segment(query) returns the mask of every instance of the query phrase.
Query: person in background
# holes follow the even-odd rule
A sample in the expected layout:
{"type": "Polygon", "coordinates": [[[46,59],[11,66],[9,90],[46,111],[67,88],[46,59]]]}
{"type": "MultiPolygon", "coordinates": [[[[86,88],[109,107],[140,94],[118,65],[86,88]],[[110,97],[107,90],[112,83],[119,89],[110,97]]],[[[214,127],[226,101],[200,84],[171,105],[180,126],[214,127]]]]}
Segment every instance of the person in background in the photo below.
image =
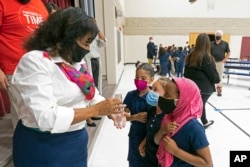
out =
{"type": "Polygon", "coordinates": [[[171,56],[169,52],[163,47],[160,47],[159,50],[159,55],[158,57],[160,65],[160,71],[159,75],[162,76],[166,76],[168,73],[168,76],[170,76],[169,65],[170,61],[169,63],[169,60],[171,56]]]}
{"type": "MultiPolygon", "coordinates": [[[[101,64],[99,48],[105,47],[106,43],[107,40],[102,32],[98,29],[98,33],[96,38],[93,41],[90,46],[90,52],[86,55],[84,59],[85,59],[88,69],[90,72],[90,73],[94,79],[95,86],[96,86],[100,93],[102,93],[102,81],[101,64]]],[[[96,123],[92,120],[100,120],[103,118],[101,117],[92,117],[87,120],[87,125],[91,127],[95,127],[96,125],[96,123]]],[[[93,17],[93,20],[96,24],[96,21],[93,17]]]]}
{"type": "Polygon", "coordinates": [[[173,75],[174,77],[175,73],[175,67],[174,56],[175,52],[173,46],[169,46],[166,48],[167,52],[169,52],[171,56],[169,58],[169,64],[168,69],[170,72],[171,77],[173,75]]]}
{"type": "Polygon", "coordinates": [[[149,42],[147,44],[147,56],[148,62],[151,66],[153,62],[153,60],[156,56],[157,55],[156,51],[155,47],[156,49],[154,42],[153,41],[153,37],[149,37],[149,42]]]}
{"type": "MultiPolygon", "coordinates": [[[[159,166],[159,163],[157,159],[156,155],[158,148],[158,144],[155,143],[154,138],[156,132],[160,130],[161,122],[165,114],[161,109],[159,106],[158,102],[159,96],[163,96],[169,92],[165,92],[165,87],[169,84],[167,79],[165,78],[167,77],[161,77],[154,82],[152,86],[152,90],[147,93],[146,99],[147,103],[152,106],[148,112],[146,127],[147,134],[143,141],[140,143],[139,147],[139,151],[141,156],[144,157],[144,166],[142,167],[155,167],[159,166]]],[[[178,126],[179,125],[175,123],[177,122],[170,122],[165,126],[165,130],[164,132],[168,133],[172,133],[178,126]]]]}
{"type": "Polygon", "coordinates": [[[192,44],[190,50],[189,51],[189,55],[195,48],[195,44],[192,44]]]}
{"type": "MultiPolygon", "coordinates": [[[[215,33],[215,40],[211,42],[211,53],[212,55],[215,59],[217,72],[219,73],[220,79],[222,81],[224,66],[224,64],[226,61],[230,56],[230,50],[229,45],[226,41],[222,40],[223,32],[221,30],[217,30],[215,33]]],[[[222,82],[221,85],[217,90],[217,94],[218,96],[222,96],[222,82]]]]}
{"type": "MultiPolygon", "coordinates": [[[[0,49],[0,89],[7,90],[9,84],[12,77],[14,71],[20,59],[23,55],[25,53],[25,49],[23,47],[23,41],[30,36],[31,33],[43,22],[47,19],[48,13],[42,1],[40,0],[18,0],[12,1],[0,0],[0,49]],[[32,22],[32,19],[37,20],[32,22]]],[[[17,109],[13,102],[13,99],[9,93],[11,105],[11,117],[14,128],[17,123],[18,119],[16,113],[17,109]]]]}
{"type": "Polygon", "coordinates": [[[157,100],[158,105],[161,111],[165,114],[162,121],[160,130],[155,133],[154,137],[154,141],[159,147],[157,152],[157,156],[160,166],[162,167],[177,166],[175,167],[189,166],[193,166],[212,167],[212,159],[207,138],[204,129],[198,120],[202,113],[202,106],[203,106],[200,94],[200,91],[196,84],[191,80],[186,78],[173,78],[171,79],[166,79],[165,94],[159,97],[157,100]],[[172,129],[171,133],[168,129],[172,129]]]}
{"type": "Polygon", "coordinates": [[[195,46],[196,46],[194,50],[187,56],[186,60],[186,64],[184,72],[184,76],[194,81],[197,85],[199,87],[203,103],[203,110],[201,118],[204,128],[206,128],[213,124],[215,122],[212,120],[208,121],[206,115],[206,105],[207,101],[212,94],[216,91],[215,88],[215,84],[217,84],[217,89],[221,88],[220,78],[218,73],[216,69],[215,61],[210,52],[210,40],[208,35],[204,33],[202,33],[198,35],[195,46]]]}
{"type": "Polygon", "coordinates": [[[183,47],[178,47],[178,49],[175,54],[174,57],[175,64],[176,70],[175,68],[176,76],[179,77],[183,77],[184,68],[185,64],[185,59],[186,55],[184,51],[183,52],[183,47]]]}
{"type": "Polygon", "coordinates": [[[151,107],[148,103],[147,105],[146,98],[147,94],[150,90],[150,85],[154,80],[154,75],[155,73],[153,68],[150,64],[146,63],[137,63],[136,68],[136,72],[134,82],[136,89],[128,92],[125,97],[125,98],[123,102],[126,106],[125,111],[130,113],[130,117],[129,115],[126,120],[131,122],[131,124],[128,136],[129,136],[129,150],[128,155],[129,167],[143,167],[144,161],[143,162],[143,157],[141,157],[138,149],[139,145],[145,137],[146,135],[146,128],[147,112],[151,107]]]}
{"type": "Polygon", "coordinates": [[[162,45],[164,44],[159,44],[158,52],[158,56],[159,54],[160,48],[165,46],[162,45]]]}
{"type": "Polygon", "coordinates": [[[172,67],[171,71],[172,75],[174,75],[175,77],[176,71],[176,63],[175,58],[177,54],[178,50],[178,49],[179,48],[175,47],[174,43],[171,47],[171,61],[172,65],[171,69],[172,67]]]}
{"type": "Polygon", "coordinates": [[[58,11],[48,17],[47,21],[43,22],[40,26],[25,43],[25,48],[27,51],[20,60],[16,68],[10,83],[9,89],[15,103],[18,108],[17,112],[20,119],[15,129],[13,139],[13,161],[15,167],[31,166],[34,167],[47,167],[62,166],[87,167],[88,150],[87,146],[88,142],[88,135],[85,127],[86,119],[95,116],[103,115],[121,114],[124,108],[122,101],[116,98],[104,99],[95,87],[94,82],[83,62],[83,58],[89,51],[91,42],[94,40],[98,32],[98,28],[91,18],[80,8],[69,7],[58,11]]]}
{"type": "Polygon", "coordinates": [[[188,53],[188,48],[185,46],[183,50],[184,53],[187,57],[188,53]]]}
{"type": "Polygon", "coordinates": [[[156,66],[156,62],[158,57],[158,45],[155,45],[155,52],[156,54],[153,58],[153,65],[156,66]]]}
{"type": "Polygon", "coordinates": [[[53,14],[55,12],[59,10],[59,8],[56,4],[52,2],[49,2],[45,4],[45,6],[49,14],[53,14]]]}
{"type": "MultiPolygon", "coordinates": [[[[90,52],[86,55],[85,59],[87,63],[87,65],[94,79],[95,85],[98,89],[101,94],[102,92],[102,79],[101,66],[100,53],[99,49],[106,46],[106,42],[107,40],[102,32],[98,29],[98,33],[97,36],[93,42],[91,43],[90,48],[90,52]]],[[[93,17],[94,22],[96,22],[96,21],[93,17]]]]}

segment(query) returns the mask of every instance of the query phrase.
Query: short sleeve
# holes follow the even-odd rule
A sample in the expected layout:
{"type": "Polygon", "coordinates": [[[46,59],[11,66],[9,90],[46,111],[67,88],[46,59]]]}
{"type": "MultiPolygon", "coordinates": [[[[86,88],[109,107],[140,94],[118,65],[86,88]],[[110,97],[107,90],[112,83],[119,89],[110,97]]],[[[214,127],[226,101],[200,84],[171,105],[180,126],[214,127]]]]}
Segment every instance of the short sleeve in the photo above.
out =
{"type": "Polygon", "coordinates": [[[189,132],[191,133],[190,140],[191,138],[190,143],[192,143],[192,146],[194,150],[197,150],[205,147],[209,145],[209,143],[205,134],[205,131],[203,127],[201,126],[193,126],[193,130],[189,132]]]}

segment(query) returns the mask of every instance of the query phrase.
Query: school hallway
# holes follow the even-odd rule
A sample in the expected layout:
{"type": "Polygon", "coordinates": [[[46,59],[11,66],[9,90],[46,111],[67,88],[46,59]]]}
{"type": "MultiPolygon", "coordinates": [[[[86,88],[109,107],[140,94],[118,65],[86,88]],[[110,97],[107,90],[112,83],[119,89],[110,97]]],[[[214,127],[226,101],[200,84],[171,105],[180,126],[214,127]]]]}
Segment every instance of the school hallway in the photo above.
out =
{"type": "MultiPolygon", "coordinates": [[[[250,151],[250,89],[249,91],[250,83],[250,78],[245,76],[239,76],[231,75],[230,77],[229,84],[227,84],[227,78],[223,77],[223,89],[222,96],[218,97],[215,92],[208,101],[210,103],[206,105],[207,111],[207,119],[216,121],[213,125],[206,129],[206,133],[210,144],[210,148],[213,160],[214,167],[229,167],[230,151],[250,151]]],[[[117,129],[113,126],[113,122],[106,117],[100,122],[102,124],[98,135],[95,139],[95,144],[91,153],[89,156],[89,167],[128,167],[127,157],[128,149],[128,140],[129,122],[124,129],[117,129]]],[[[115,93],[122,93],[124,99],[127,92],[135,88],[134,84],[135,68],[135,64],[128,64],[130,65],[125,65],[123,73],[116,89],[115,93]]]]}

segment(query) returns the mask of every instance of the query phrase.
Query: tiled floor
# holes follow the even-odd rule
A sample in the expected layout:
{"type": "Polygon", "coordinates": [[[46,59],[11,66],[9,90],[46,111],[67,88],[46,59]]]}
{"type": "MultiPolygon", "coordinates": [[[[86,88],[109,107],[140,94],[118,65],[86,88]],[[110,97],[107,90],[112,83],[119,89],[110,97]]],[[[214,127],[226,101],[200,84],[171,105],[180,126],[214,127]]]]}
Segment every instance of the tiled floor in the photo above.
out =
{"type": "MultiPolygon", "coordinates": [[[[207,118],[215,121],[214,125],[210,127],[206,130],[207,136],[210,143],[210,147],[213,159],[214,167],[229,167],[229,156],[230,150],[246,150],[250,151],[250,90],[247,89],[250,87],[250,77],[229,76],[231,77],[228,85],[225,77],[223,80],[224,85],[223,90],[223,96],[219,97],[214,94],[210,97],[209,101],[210,105],[206,104],[207,110],[207,118]]],[[[128,138],[129,122],[125,128],[126,129],[119,130],[114,127],[112,121],[106,118],[105,118],[91,155],[89,157],[89,167],[128,167],[127,157],[128,147],[128,138]]],[[[126,65],[118,87],[115,93],[122,93],[124,97],[128,91],[134,88],[133,80],[135,71],[134,65],[126,65]]]]}

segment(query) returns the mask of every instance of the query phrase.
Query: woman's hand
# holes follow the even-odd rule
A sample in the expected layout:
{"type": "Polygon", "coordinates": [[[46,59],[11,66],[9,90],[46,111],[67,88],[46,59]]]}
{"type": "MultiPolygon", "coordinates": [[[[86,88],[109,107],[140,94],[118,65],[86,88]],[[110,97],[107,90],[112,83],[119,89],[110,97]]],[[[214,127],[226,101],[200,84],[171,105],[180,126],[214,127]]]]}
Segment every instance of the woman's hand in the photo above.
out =
{"type": "Polygon", "coordinates": [[[95,105],[95,107],[99,113],[99,115],[107,115],[118,114],[124,111],[124,109],[126,105],[122,104],[122,101],[117,98],[109,98],[111,99],[107,99],[95,105]]]}
{"type": "Polygon", "coordinates": [[[121,129],[125,127],[126,126],[126,122],[128,120],[126,120],[127,118],[130,114],[126,112],[123,112],[119,114],[113,114],[112,113],[111,118],[114,122],[114,126],[118,129],[121,129]]]}
{"type": "Polygon", "coordinates": [[[7,90],[7,88],[9,84],[6,76],[0,68],[0,90],[3,89],[7,90]]]}
{"type": "Polygon", "coordinates": [[[124,128],[126,124],[126,120],[127,114],[128,113],[124,112],[124,108],[127,106],[121,103],[123,102],[120,99],[116,98],[111,98],[106,100],[105,100],[97,104],[96,105],[97,108],[99,112],[99,115],[108,115],[114,122],[114,126],[119,129],[120,129],[124,128]]]}
{"type": "Polygon", "coordinates": [[[217,84],[216,89],[217,89],[217,93],[220,94],[221,94],[222,90],[222,85],[221,84],[217,84]]]}

